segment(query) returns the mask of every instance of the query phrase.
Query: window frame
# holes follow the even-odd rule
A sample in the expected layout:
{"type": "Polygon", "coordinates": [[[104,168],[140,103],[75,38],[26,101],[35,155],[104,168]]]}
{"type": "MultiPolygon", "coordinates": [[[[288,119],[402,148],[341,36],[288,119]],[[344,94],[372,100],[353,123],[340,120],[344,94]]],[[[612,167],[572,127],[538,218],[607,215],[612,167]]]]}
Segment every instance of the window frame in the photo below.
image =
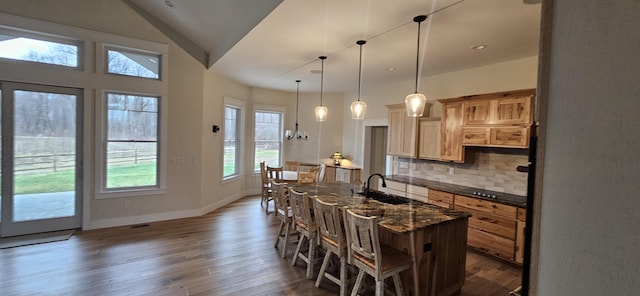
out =
{"type": "Polygon", "coordinates": [[[53,69],[69,70],[74,71],[83,71],[85,68],[85,41],[60,35],[49,34],[44,32],[35,32],[20,28],[0,26],[0,34],[14,36],[17,38],[25,38],[38,40],[42,41],[62,44],[66,45],[75,46],[77,50],[77,66],[70,66],[26,60],[15,59],[0,57],[0,61],[4,63],[14,63],[18,65],[25,65],[29,67],[43,67],[53,69]]]}
{"type": "Polygon", "coordinates": [[[245,132],[246,102],[230,97],[224,96],[224,105],[222,109],[222,113],[223,123],[222,127],[223,135],[221,146],[222,161],[221,172],[223,182],[241,178],[244,172],[244,148],[245,132]],[[237,135],[236,133],[237,144],[235,160],[236,173],[228,175],[224,174],[225,151],[224,153],[226,130],[226,110],[228,107],[238,109],[238,114],[236,120],[236,127],[237,135]]]}
{"type": "Polygon", "coordinates": [[[253,138],[252,169],[253,173],[259,173],[260,171],[259,166],[256,170],[255,165],[257,164],[256,153],[256,126],[257,124],[255,118],[257,112],[266,113],[277,113],[281,115],[279,124],[280,134],[281,135],[279,140],[280,144],[279,154],[278,159],[278,166],[282,165],[283,161],[284,147],[284,128],[285,114],[286,108],[281,106],[260,104],[253,104],[253,138]]]}
{"type": "Polygon", "coordinates": [[[124,78],[143,79],[147,79],[156,81],[160,81],[164,80],[162,68],[163,62],[163,57],[162,53],[149,50],[145,50],[131,47],[120,46],[111,44],[104,43],[102,52],[104,63],[104,74],[109,75],[123,76],[124,78]],[[117,73],[109,72],[109,51],[123,52],[141,55],[145,55],[154,56],[158,57],[158,78],[139,76],[117,73]]]}

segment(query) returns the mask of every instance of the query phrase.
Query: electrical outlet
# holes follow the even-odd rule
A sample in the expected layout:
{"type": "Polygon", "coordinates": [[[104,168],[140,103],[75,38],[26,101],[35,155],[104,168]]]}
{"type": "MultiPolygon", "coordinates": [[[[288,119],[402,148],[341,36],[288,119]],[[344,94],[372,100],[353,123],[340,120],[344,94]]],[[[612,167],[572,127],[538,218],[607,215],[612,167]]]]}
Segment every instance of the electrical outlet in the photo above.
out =
{"type": "Polygon", "coordinates": [[[454,173],[454,167],[449,167],[449,174],[453,175],[454,173]]]}

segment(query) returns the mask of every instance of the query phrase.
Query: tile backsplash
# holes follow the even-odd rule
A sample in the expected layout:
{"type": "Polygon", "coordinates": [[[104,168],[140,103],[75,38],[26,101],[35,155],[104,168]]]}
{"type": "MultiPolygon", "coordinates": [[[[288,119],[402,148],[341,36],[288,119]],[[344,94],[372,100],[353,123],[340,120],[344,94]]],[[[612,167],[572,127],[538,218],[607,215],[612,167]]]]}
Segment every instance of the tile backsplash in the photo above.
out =
{"type": "Polygon", "coordinates": [[[395,157],[392,168],[393,174],[413,177],[494,191],[526,196],[527,174],[516,170],[517,166],[528,166],[527,150],[491,148],[474,148],[467,150],[465,154],[466,162],[461,164],[395,157]]]}

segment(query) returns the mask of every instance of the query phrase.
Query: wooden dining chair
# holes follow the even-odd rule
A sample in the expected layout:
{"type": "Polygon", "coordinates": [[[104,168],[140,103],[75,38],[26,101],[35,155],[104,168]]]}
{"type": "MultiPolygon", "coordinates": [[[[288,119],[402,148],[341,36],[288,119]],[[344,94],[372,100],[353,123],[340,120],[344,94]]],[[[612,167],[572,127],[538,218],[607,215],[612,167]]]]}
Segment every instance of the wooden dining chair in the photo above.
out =
{"type": "Polygon", "coordinates": [[[269,201],[273,201],[273,196],[271,188],[271,185],[266,167],[265,161],[261,161],[260,164],[260,169],[262,188],[261,206],[266,203],[265,210],[267,214],[268,212],[269,205],[269,201]]]}
{"type": "Polygon", "coordinates": [[[267,166],[267,170],[268,176],[270,180],[276,180],[274,181],[281,182],[283,179],[283,171],[284,171],[283,167],[273,167],[267,166]]]}
{"type": "Polygon", "coordinates": [[[298,259],[300,259],[307,264],[306,273],[306,278],[309,279],[313,278],[315,256],[317,241],[317,230],[312,212],[312,207],[307,192],[299,192],[291,188],[289,190],[289,199],[295,228],[299,235],[297,248],[295,250],[292,262],[292,266],[295,266],[298,259]],[[306,240],[308,244],[308,253],[304,254],[301,249],[306,240]]]}
{"type": "Polygon", "coordinates": [[[384,282],[388,277],[392,277],[395,287],[396,295],[405,295],[399,273],[412,267],[412,258],[406,254],[386,245],[380,243],[378,235],[377,217],[373,216],[370,217],[359,215],[348,209],[343,211],[347,244],[348,259],[348,263],[356,266],[359,270],[351,295],[354,296],[358,294],[365,273],[370,275],[374,278],[376,285],[376,290],[375,295],[384,295],[384,282]]]}
{"type": "Polygon", "coordinates": [[[318,243],[320,247],[326,251],[318,276],[315,283],[315,287],[319,287],[324,277],[339,286],[340,296],[346,296],[349,283],[347,269],[347,247],[339,210],[336,203],[326,203],[314,197],[314,216],[318,230],[318,243]],[[339,272],[337,277],[328,272],[327,268],[330,262],[332,255],[338,256],[340,263],[339,272]]]}
{"type": "Polygon", "coordinates": [[[290,239],[294,238],[290,235],[293,233],[294,237],[296,233],[293,229],[293,215],[287,197],[287,192],[286,183],[280,183],[272,179],[271,184],[271,190],[272,188],[275,204],[275,216],[279,218],[281,221],[280,227],[273,247],[277,249],[281,241],[282,243],[281,256],[283,259],[286,255],[287,246],[295,242],[290,239]]]}
{"type": "Polygon", "coordinates": [[[300,166],[300,162],[298,161],[285,161],[284,168],[284,170],[291,171],[298,171],[300,166]]]}

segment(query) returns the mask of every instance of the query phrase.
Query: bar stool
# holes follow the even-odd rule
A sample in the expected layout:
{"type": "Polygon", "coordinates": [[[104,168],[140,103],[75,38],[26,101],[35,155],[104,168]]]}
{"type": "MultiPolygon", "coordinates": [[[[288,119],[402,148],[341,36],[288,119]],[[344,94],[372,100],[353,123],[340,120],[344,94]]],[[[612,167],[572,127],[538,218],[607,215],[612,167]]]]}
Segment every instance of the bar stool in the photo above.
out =
{"type": "Polygon", "coordinates": [[[374,279],[376,283],[376,295],[383,295],[385,290],[384,287],[384,280],[389,277],[393,277],[396,295],[404,295],[403,287],[400,278],[399,273],[412,267],[412,258],[409,256],[393,248],[379,242],[377,220],[375,216],[370,217],[359,215],[348,209],[344,211],[345,226],[348,254],[348,262],[360,269],[354,286],[351,295],[354,296],[358,293],[365,273],[371,275],[374,279]]]}
{"type": "Polygon", "coordinates": [[[298,244],[293,256],[292,265],[294,267],[298,259],[300,259],[307,263],[306,278],[309,279],[313,278],[314,264],[317,241],[317,230],[312,212],[308,195],[306,192],[299,192],[289,188],[289,198],[291,206],[295,228],[299,235],[298,244]],[[305,241],[307,241],[309,245],[308,252],[306,255],[300,251],[302,246],[305,241]]]}
{"type": "Polygon", "coordinates": [[[318,242],[321,248],[325,249],[326,251],[318,276],[315,283],[315,287],[319,287],[323,277],[338,285],[340,289],[340,295],[345,296],[347,292],[348,281],[347,278],[347,246],[341,221],[341,217],[338,211],[337,204],[333,203],[326,203],[316,198],[314,200],[314,211],[316,222],[318,229],[318,242]],[[340,262],[339,276],[337,277],[326,271],[330,258],[334,254],[339,258],[340,262]]]}
{"type": "Polygon", "coordinates": [[[281,223],[276,240],[274,244],[274,248],[278,248],[279,243],[282,241],[283,245],[281,253],[281,257],[284,258],[286,254],[287,245],[295,242],[290,240],[292,232],[293,218],[291,208],[288,203],[286,195],[286,189],[285,187],[286,183],[279,183],[273,180],[271,182],[271,187],[273,192],[275,203],[275,216],[281,219],[281,223]]]}

